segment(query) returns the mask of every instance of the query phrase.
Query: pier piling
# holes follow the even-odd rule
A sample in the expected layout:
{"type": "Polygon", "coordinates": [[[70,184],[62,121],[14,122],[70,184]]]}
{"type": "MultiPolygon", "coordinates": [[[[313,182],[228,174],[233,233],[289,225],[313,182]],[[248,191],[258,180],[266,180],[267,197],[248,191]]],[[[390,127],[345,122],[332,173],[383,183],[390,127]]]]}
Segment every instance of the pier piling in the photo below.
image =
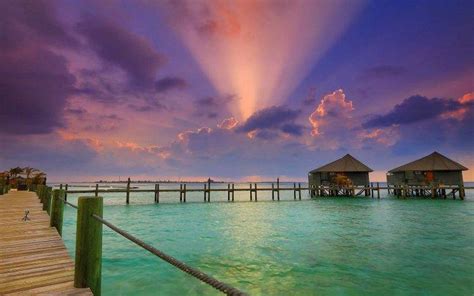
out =
{"type": "Polygon", "coordinates": [[[127,183],[126,199],[126,204],[129,204],[130,192],[130,185],[131,181],[130,178],[128,178],[127,183]]]}
{"type": "Polygon", "coordinates": [[[61,189],[53,191],[52,206],[50,218],[50,226],[56,228],[60,236],[62,236],[63,215],[64,211],[64,202],[61,200],[64,199],[65,193],[65,191],[61,189]]]}
{"type": "Polygon", "coordinates": [[[102,254],[102,223],[91,216],[96,215],[102,217],[103,211],[103,197],[79,197],[78,203],[76,242],[75,268],[74,279],[74,287],[79,288],[89,287],[95,296],[101,296],[101,276],[102,254]]]}

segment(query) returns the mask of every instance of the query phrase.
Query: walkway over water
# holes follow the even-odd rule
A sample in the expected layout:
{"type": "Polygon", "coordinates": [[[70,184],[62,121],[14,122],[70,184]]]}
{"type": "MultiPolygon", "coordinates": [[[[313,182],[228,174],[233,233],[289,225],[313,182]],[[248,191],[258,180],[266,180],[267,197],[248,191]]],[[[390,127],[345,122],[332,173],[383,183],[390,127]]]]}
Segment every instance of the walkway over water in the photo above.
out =
{"type": "Polygon", "coordinates": [[[39,294],[58,295],[92,295],[90,288],[82,289],[74,288],[74,263],[67,251],[62,239],[54,227],[50,227],[50,217],[42,208],[40,201],[35,193],[22,191],[10,191],[7,195],[0,195],[0,295],[35,295],[39,294]],[[28,220],[24,222],[25,210],[29,210],[28,220]]]}

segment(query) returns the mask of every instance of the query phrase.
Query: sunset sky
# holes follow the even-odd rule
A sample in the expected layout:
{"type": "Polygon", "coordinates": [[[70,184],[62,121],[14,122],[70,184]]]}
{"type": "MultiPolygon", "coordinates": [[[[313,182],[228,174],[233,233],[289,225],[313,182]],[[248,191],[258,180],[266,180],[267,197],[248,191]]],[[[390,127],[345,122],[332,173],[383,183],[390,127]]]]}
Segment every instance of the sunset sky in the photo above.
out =
{"type": "Polygon", "coordinates": [[[24,1],[2,0],[0,4],[0,170],[16,166],[32,166],[44,170],[52,181],[72,181],[121,178],[201,180],[211,177],[218,180],[269,180],[278,177],[290,180],[305,180],[309,170],[349,153],[373,168],[372,180],[384,180],[387,170],[430,153],[435,150],[470,168],[464,175],[465,180],[474,180],[474,38],[473,1],[383,1],[334,0],[214,1],[24,1]]]}

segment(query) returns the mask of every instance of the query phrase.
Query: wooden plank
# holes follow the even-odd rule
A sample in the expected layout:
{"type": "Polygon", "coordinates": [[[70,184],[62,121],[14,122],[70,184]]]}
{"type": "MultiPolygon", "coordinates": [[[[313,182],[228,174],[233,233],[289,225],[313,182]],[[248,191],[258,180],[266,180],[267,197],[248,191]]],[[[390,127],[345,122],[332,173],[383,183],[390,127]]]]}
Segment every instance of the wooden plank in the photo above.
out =
{"type": "Polygon", "coordinates": [[[0,295],[93,295],[89,288],[74,288],[74,263],[68,253],[63,241],[54,227],[50,227],[50,218],[46,212],[42,210],[42,206],[36,193],[23,191],[11,191],[7,194],[0,197],[0,295]],[[25,217],[25,210],[29,211],[28,216],[29,220],[25,221],[21,218],[25,217]]]}

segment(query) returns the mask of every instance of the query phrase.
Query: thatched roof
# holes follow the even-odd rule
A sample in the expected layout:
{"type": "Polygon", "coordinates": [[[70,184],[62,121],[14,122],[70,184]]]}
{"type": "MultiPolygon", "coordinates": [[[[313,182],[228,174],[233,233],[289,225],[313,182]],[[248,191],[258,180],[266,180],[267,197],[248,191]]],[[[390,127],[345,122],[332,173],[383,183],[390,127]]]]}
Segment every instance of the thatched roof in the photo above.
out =
{"type": "Polygon", "coordinates": [[[391,173],[407,171],[459,171],[468,170],[467,168],[460,164],[454,161],[435,151],[429,155],[414,161],[393,169],[388,172],[391,173]]]}
{"type": "Polygon", "coordinates": [[[343,157],[337,160],[320,167],[309,172],[311,173],[322,172],[372,172],[373,170],[349,154],[348,154],[343,157]]]}

